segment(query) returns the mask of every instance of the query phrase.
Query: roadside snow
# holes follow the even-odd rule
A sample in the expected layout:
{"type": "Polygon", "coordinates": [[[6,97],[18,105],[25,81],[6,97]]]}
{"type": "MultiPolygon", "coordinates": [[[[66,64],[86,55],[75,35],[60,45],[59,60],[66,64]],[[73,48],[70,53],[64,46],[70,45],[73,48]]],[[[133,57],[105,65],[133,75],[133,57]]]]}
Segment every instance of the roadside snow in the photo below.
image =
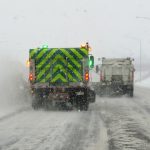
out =
{"type": "Polygon", "coordinates": [[[150,125],[149,113],[150,107],[145,107],[145,103],[146,105],[147,103],[149,95],[148,89],[144,94],[144,96],[141,95],[141,90],[140,88],[136,88],[135,93],[136,96],[131,99],[132,98],[125,97],[105,98],[106,97],[101,98],[101,97],[97,99],[97,103],[96,108],[98,104],[100,107],[101,113],[102,119],[103,117],[104,122],[108,128],[108,135],[109,139],[108,141],[110,150],[149,150],[150,148],[150,130],[149,123],[150,125]]]}
{"type": "Polygon", "coordinates": [[[15,113],[16,111],[20,111],[20,109],[24,109],[25,107],[29,106],[29,98],[27,81],[25,80],[26,72],[26,68],[19,62],[10,58],[4,59],[6,58],[1,58],[0,61],[0,69],[1,67],[0,74],[0,119],[5,116],[12,114],[10,113],[15,113]]]}
{"type": "Polygon", "coordinates": [[[135,84],[138,86],[149,88],[150,88],[150,77],[146,79],[138,82],[135,84]]]}

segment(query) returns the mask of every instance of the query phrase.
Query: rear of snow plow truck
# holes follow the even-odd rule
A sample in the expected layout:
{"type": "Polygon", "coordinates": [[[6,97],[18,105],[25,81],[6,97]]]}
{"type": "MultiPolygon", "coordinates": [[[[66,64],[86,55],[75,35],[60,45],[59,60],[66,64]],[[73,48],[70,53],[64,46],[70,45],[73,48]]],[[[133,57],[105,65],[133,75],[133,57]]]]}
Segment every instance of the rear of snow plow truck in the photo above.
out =
{"type": "Polygon", "coordinates": [[[135,71],[133,63],[134,59],[133,59],[129,57],[125,58],[102,58],[102,63],[99,69],[100,79],[100,81],[98,85],[97,86],[97,93],[101,96],[105,96],[103,95],[110,96],[123,95],[127,95],[131,97],[133,97],[134,93],[134,71],[135,71]]]}
{"type": "Polygon", "coordinates": [[[89,103],[95,101],[95,92],[90,88],[89,83],[89,70],[93,67],[94,61],[94,57],[91,55],[89,55],[89,48],[87,44],[83,47],[75,48],[48,48],[46,47],[34,49],[30,49],[29,54],[29,64],[30,62],[29,71],[29,78],[32,95],[32,106],[35,110],[43,106],[47,108],[52,107],[64,107],[68,109],[76,108],[82,110],[88,110],[89,103]],[[89,64],[90,61],[90,66],[89,64]]]}

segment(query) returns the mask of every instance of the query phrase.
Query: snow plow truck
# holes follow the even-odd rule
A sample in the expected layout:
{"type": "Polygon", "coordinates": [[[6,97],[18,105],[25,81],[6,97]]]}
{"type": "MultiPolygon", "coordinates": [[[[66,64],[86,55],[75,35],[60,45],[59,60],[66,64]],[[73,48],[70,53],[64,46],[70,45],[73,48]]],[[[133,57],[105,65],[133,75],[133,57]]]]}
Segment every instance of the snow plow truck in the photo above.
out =
{"type": "Polygon", "coordinates": [[[31,49],[29,51],[29,79],[32,96],[32,106],[35,110],[43,106],[48,108],[52,106],[69,108],[76,108],[80,110],[84,110],[87,111],[89,106],[89,102],[95,102],[95,93],[93,89],[89,85],[89,72],[94,66],[94,55],[89,54],[90,48],[87,42],[86,44],[80,47],[76,48],[48,48],[46,45],[41,48],[31,49]]]}
{"type": "Polygon", "coordinates": [[[120,95],[124,95],[126,94],[130,96],[131,97],[133,97],[134,87],[134,71],[135,71],[133,63],[133,59],[128,57],[129,58],[104,58],[104,57],[100,60],[102,60],[102,64],[100,66],[96,66],[97,74],[99,71],[100,75],[100,81],[96,86],[97,94],[101,95],[101,96],[105,95],[107,96],[120,95]]]}

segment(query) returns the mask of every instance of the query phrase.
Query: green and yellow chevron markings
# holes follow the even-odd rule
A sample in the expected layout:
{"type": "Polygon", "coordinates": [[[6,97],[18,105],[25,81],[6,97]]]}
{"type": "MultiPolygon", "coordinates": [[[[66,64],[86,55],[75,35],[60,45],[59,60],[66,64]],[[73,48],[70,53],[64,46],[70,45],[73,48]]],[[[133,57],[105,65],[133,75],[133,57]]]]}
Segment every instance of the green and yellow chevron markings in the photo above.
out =
{"type": "Polygon", "coordinates": [[[70,62],[70,59],[67,60],[69,61],[65,60],[67,62],[63,63],[64,62],[60,60],[55,62],[53,65],[56,65],[58,63],[63,64],[63,66],[69,71],[67,71],[71,76],[72,74],[72,78],[76,78],[77,80],[81,80],[81,65],[77,67],[78,66],[73,65],[75,66],[71,65],[74,63],[70,62]]]}
{"type": "Polygon", "coordinates": [[[45,83],[45,78],[44,78],[39,82],[44,83],[45,83]]]}
{"type": "Polygon", "coordinates": [[[75,59],[74,59],[72,55],[70,55],[66,49],[60,48],[62,49],[60,49],[63,54],[68,58],[69,58],[69,60],[73,62],[75,65],[75,66],[80,67],[82,65],[75,59]]]}
{"type": "Polygon", "coordinates": [[[74,72],[72,68],[72,67],[73,66],[69,67],[70,65],[69,65],[65,67],[63,66],[65,65],[59,65],[61,64],[57,65],[56,65],[53,74],[54,76],[57,75],[57,72],[60,68],[61,71],[65,73],[66,77],[67,79],[68,77],[68,81],[79,81],[80,80],[81,82],[81,76],[78,71],[77,73],[76,71],[74,72]]]}
{"type": "Polygon", "coordinates": [[[53,83],[60,79],[64,82],[67,82],[67,78],[66,80],[61,74],[58,74],[58,75],[54,77],[51,81],[53,83]]]}
{"type": "Polygon", "coordinates": [[[81,71],[80,73],[81,67],[80,67],[78,71],[75,69],[74,68],[71,64],[68,64],[68,71],[72,76],[72,78],[75,78],[79,80],[80,82],[81,80],[81,71]]]}
{"type": "Polygon", "coordinates": [[[51,75],[50,72],[46,75],[45,80],[45,82],[49,82],[50,80],[51,75]]]}
{"type": "Polygon", "coordinates": [[[57,49],[59,48],[48,49],[44,48],[46,49],[32,50],[30,52],[30,57],[32,57],[34,56],[36,60],[36,78],[37,82],[54,82],[58,81],[67,82],[68,80],[72,82],[77,82],[82,80],[82,71],[81,69],[82,65],[82,61],[83,57],[87,57],[88,55],[88,53],[86,49],[82,48],[83,49],[77,48],[70,48],[64,49],[66,48],[57,49]]]}
{"type": "MultiPolygon", "coordinates": [[[[65,65],[58,64],[56,61],[58,61],[60,57],[60,61],[61,60],[63,64],[66,64],[65,60],[61,58],[63,57],[60,55],[59,55],[55,58],[58,58],[54,60],[53,64],[56,63],[57,64],[54,69],[53,72],[54,70],[53,74],[56,74],[54,73],[60,69],[64,72],[66,72],[66,67],[64,67],[65,65]]],[[[49,80],[51,76],[50,77],[50,64],[49,67],[47,66],[49,69],[49,70],[47,69],[45,70],[49,71],[45,74],[47,74],[45,79],[46,79],[47,82],[49,80]]]]}
{"type": "Polygon", "coordinates": [[[88,50],[84,48],[81,48],[80,51],[82,51],[86,57],[88,54],[88,50]]]}
{"type": "Polygon", "coordinates": [[[34,56],[35,56],[39,49],[40,48],[35,48],[37,49],[30,49],[29,56],[30,59],[34,59],[33,55],[34,56]]]}
{"type": "Polygon", "coordinates": [[[53,63],[53,61],[55,58],[59,53],[57,52],[59,52],[58,49],[55,49],[55,53],[54,51],[53,55],[50,56],[44,64],[38,67],[38,69],[42,70],[53,63]]]}
{"type": "Polygon", "coordinates": [[[55,80],[57,78],[57,81],[59,79],[59,81],[64,82],[64,78],[66,83],[68,80],[66,74],[67,76],[66,71],[64,68],[60,68],[63,67],[61,65],[57,65],[58,68],[54,68],[54,70],[52,71],[55,71],[50,74],[50,73],[45,74],[47,73],[43,74],[47,76],[42,77],[39,81],[40,82],[53,82],[53,80],[55,80]],[[60,77],[58,79],[57,76],[58,76],[60,77]],[[58,75],[62,75],[60,76],[58,75]]]}
{"type": "Polygon", "coordinates": [[[67,62],[63,57],[62,55],[58,54],[53,61],[53,65],[55,63],[57,63],[57,61],[61,61],[62,63],[66,64],[67,62]]]}
{"type": "Polygon", "coordinates": [[[88,51],[84,48],[76,48],[76,51],[82,55],[84,57],[88,57],[88,51]]]}
{"type": "Polygon", "coordinates": [[[81,61],[81,59],[84,57],[74,48],[70,48],[69,51],[71,54],[72,55],[81,61]]]}
{"type": "MultiPolygon", "coordinates": [[[[52,55],[53,57],[53,55],[57,50],[57,48],[53,48],[55,49],[47,49],[49,50],[47,55],[44,59],[43,57],[43,61],[42,59],[40,63],[38,63],[37,68],[40,69],[41,69],[43,65],[48,64],[47,61],[49,60],[52,55]]],[[[45,67],[44,66],[44,68],[45,68],[45,67]]]]}
{"type": "MultiPolygon", "coordinates": [[[[56,61],[58,62],[55,62],[55,64],[53,64],[52,68],[53,68],[52,72],[53,70],[52,77],[54,77],[58,75],[58,74],[63,73],[64,77],[69,81],[77,81],[78,78],[73,74],[71,73],[70,72],[65,64],[60,61],[56,61]]],[[[49,79],[50,79],[50,77],[52,76],[48,75],[47,74],[46,81],[49,79]]]]}
{"type": "Polygon", "coordinates": [[[36,80],[38,81],[43,79],[45,77],[41,78],[44,74],[45,76],[45,70],[40,70],[42,71],[37,71],[36,74],[36,80]]]}
{"type": "Polygon", "coordinates": [[[51,56],[53,56],[53,55],[56,51],[58,49],[55,48],[53,49],[51,49],[45,58],[40,62],[38,62],[40,63],[36,65],[37,70],[41,73],[38,73],[37,76],[37,80],[39,81],[41,77],[45,74],[46,71],[49,71],[48,73],[50,73],[50,70],[49,72],[50,68],[50,67],[52,63],[52,60],[51,62],[47,64],[46,62],[48,61],[51,56]],[[41,69],[43,65],[45,65],[46,64],[45,68],[44,66],[43,69],[41,69]]]}
{"type": "MultiPolygon", "coordinates": [[[[62,63],[66,64],[66,62],[65,61],[61,55],[58,55],[54,58],[56,59],[54,59],[48,64],[44,67],[45,68],[41,70],[37,67],[38,70],[40,70],[40,72],[37,76],[37,80],[39,80],[45,73],[45,72],[49,71],[47,72],[50,73],[50,67],[53,65],[51,64],[58,63],[58,60],[61,59],[62,63]]],[[[49,77],[45,77],[47,78],[49,77]]],[[[49,79],[45,79],[47,80],[49,79]]]]}
{"type": "Polygon", "coordinates": [[[40,50],[40,52],[36,57],[37,61],[39,59],[46,53],[47,49],[45,48],[44,48],[40,50]]]}
{"type": "MultiPolygon", "coordinates": [[[[48,56],[47,56],[46,60],[42,62],[41,64],[40,62],[40,66],[38,63],[37,68],[37,70],[41,71],[40,72],[37,76],[37,80],[41,80],[39,79],[43,77],[41,76],[46,77],[44,75],[47,70],[49,74],[50,73],[49,69],[50,71],[50,66],[51,66],[54,60],[53,58],[49,63],[44,64],[44,62],[47,62],[45,61],[50,59],[47,59],[51,57],[48,57],[51,56],[51,55],[54,56],[52,54],[54,54],[56,49],[52,49],[54,50],[50,51],[50,53],[48,54],[50,56],[48,56]],[[44,65],[43,69],[41,69],[43,65],[44,65]]],[[[59,57],[59,56],[58,55],[58,57],[59,57]]]]}
{"type": "MultiPolygon", "coordinates": [[[[77,58],[74,58],[74,59],[72,57],[71,55],[69,56],[69,54],[67,55],[67,52],[66,55],[64,53],[62,53],[62,50],[56,49],[55,53],[54,54],[51,54],[51,57],[48,57],[48,59],[43,60],[43,62],[41,62],[40,64],[38,64],[37,68],[42,69],[45,68],[45,66],[51,62],[51,60],[55,59],[56,56],[59,54],[63,55],[64,58],[69,57],[70,59],[76,60],[76,62],[75,65],[79,66],[81,63],[80,59],[78,57],[77,58]],[[66,55],[67,55],[67,56],[66,55]],[[78,59],[77,58],[78,58],[78,59]],[[76,59],[77,59],[77,60],[76,59]],[[78,64],[77,64],[78,63],[78,64]]],[[[65,50],[66,51],[66,49],[65,50]]]]}
{"type": "MultiPolygon", "coordinates": [[[[68,67],[63,63],[59,60],[60,61],[54,62],[56,63],[51,66],[53,68],[52,73],[50,72],[50,68],[48,69],[44,69],[49,71],[47,72],[43,71],[41,72],[42,76],[40,77],[42,81],[43,78],[45,78],[45,82],[51,81],[50,80],[52,74],[52,77],[54,77],[61,73],[65,74],[64,77],[65,77],[69,80],[68,81],[74,82],[81,81],[82,79],[81,74],[75,70],[74,69],[71,65],[68,64],[68,67]],[[61,72],[59,71],[60,69],[61,71],[61,72]],[[51,73],[51,75],[49,74],[51,73]],[[46,74],[46,78],[45,76],[46,74]]],[[[40,82],[39,78],[38,79],[40,82]]]]}

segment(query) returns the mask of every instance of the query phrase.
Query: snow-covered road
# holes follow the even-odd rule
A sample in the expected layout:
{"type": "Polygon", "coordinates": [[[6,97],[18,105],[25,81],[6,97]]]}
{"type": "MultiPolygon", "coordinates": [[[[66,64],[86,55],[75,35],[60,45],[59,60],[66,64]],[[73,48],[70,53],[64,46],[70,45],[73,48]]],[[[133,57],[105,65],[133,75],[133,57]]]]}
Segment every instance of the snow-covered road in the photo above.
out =
{"type": "Polygon", "coordinates": [[[65,150],[88,149],[86,148],[92,149],[96,147],[100,136],[100,128],[104,126],[101,124],[99,112],[92,111],[84,112],[70,111],[72,112],[54,111],[47,111],[39,110],[41,111],[36,111],[29,109],[31,110],[25,110],[21,112],[15,114],[7,118],[0,121],[0,149],[9,149],[7,150],[14,149],[29,149],[54,150],[58,150],[60,149],[65,150]]]}
{"type": "Polygon", "coordinates": [[[34,111],[30,107],[3,117],[0,121],[0,150],[67,150],[150,150],[150,103],[149,98],[150,94],[149,89],[147,89],[136,87],[135,92],[135,97],[133,98],[126,97],[104,98],[97,97],[96,103],[90,105],[89,111],[85,112],[72,111],[68,112],[64,111],[48,111],[42,110],[34,111]]]}
{"type": "Polygon", "coordinates": [[[136,88],[135,91],[135,97],[133,98],[124,97],[118,98],[106,98],[100,99],[99,106],[97,105],[95,109],[100,109],[101,115],[101,117],[105,123],[105,124],[107,128],[108,140],[109,150],[150,150],[150,106],[149,95],[150,97],[149,89],[140,88],[136,88]]]}

